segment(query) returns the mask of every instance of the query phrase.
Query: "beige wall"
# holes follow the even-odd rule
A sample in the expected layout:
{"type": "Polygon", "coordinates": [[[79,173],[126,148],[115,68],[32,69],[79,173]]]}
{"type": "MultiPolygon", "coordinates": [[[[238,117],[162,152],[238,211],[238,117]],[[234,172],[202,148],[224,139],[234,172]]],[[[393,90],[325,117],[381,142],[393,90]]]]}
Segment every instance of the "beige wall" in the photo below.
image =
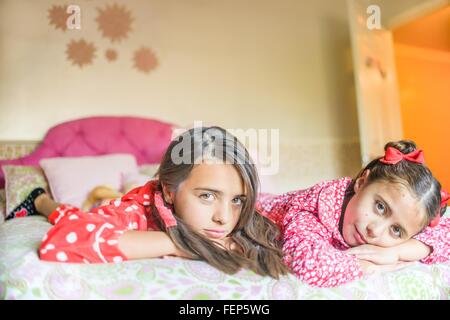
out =
{"type": "Polygon", "coordinates": [[[0,140],[40,140],[50,126],[66,120],[92,115],[133,115],[157,118],[185,126],[197,120],[232,128],[280,128],[281,162],[279,179],[283,190],[309,185],[321,179],[356,173],[359,166],[358,128],[352,76],[346,0],[301,1],[297,0],[132,0],[115,2],[126,5],[134,17],[133,30],[123,42],[111,44],[108,39],[102,38],[95,22],[96,8],[115,3],[111,1],[78,0],[71,2],[82,7],[82,31],[69,30],[64,33],[48,25],[47,10],[58,1],[36,0],[0,0],[0,140]],[[64,51],[69,40],[81,37],[96,44],[97,48],[95,63],[81,69],[67,62],[64,51]],[[153,48],[159,60],[159,67],[154,71],[146,75],[132,68],[132,52],[143,45],[153,48]],[[115,48],[119,53],[119,59],[112,63],[106,61],[102,52],[108,48],[115,48]],[[341,152],[346,152],[346,163],[335,163],[341,152]],[[307,172],[300,169],[307,160],[309,164],[307,172]]]}

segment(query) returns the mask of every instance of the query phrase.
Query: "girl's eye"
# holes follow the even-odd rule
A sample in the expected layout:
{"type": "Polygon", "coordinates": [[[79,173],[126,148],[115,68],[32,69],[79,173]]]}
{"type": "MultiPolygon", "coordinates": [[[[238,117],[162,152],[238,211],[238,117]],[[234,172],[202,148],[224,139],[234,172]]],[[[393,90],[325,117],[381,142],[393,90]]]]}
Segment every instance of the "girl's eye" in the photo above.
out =
{"type": "Polygon", "coordinates": [[[232,203],[240,206],[243,204],[243,199],[239,198],[234,198],[232,201],[232,203]]]}
{"type": "Polygon", "coordinates": [[[377,211],[381,214],[384,214],[385,212],[385,205],[382,203],[378,201],[376,203],[376,207],[377,211]]]}
{"type": "Polygon", "coordinates": [[[399,238],[402,236],[401,230],[400,228],[396,226],[392,226],[392,231],[395,236],[399,238]]]}
{"type": "Polygon", "coordinates": [[[199,196],[199,197],[204,200],[210,201],[214,200],[212,199],[214,198],[212,193],[204,193],[199,196]]]}

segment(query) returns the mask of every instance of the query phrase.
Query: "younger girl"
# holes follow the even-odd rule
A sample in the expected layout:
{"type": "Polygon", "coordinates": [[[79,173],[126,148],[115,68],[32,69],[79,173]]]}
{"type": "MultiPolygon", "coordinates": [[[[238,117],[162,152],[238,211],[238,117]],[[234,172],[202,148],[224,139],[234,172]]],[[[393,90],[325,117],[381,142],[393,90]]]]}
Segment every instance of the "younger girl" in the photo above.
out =
{"type": "Polygon", "coordinates": [[[441,197],[441,186],[423,162],[423,154],[412,141],[400,141],[396,143],[388,143],[385,147],[386,154],[368,164],[354,180],[347,178],[322,182],[308,189],[289,193],[279,196],[261,195],[256,208],[263,214],[274,220],[282,228],[284,260],[296,275],[311,285],[320,286],[336,286],[359,278],[363,275],[378,270],[394,270],[404,265],[402,262],[419,260],[425,263],[443,262],[449,259],[450,251],[450,222],[448,218],[439,219],[443,213],[448,197],[441,197]]]}
{"type": "Polygon", "coordinates": [[[98,207],[86,213],[72,206],[55,203],[46,193],[34,192],[15,212],[28,211],[32,214],[37,211],[47,216],[49,221],[54,225],[45,236],[39,250],[40,258],[47,261],[87,263],[99,263],[118,262],[129,259],[151,258],[172,255],[204,260],[220,270],[231,274],[243,267],[251,269],[258,273],[276,278],[289,272],[283,262],[278,228],[275,224],[255,211],[256,196],[258,191],[258,176],[247,151],[235,137],[218,127],[191,129],[172,141],[163,158],[157,173],[158,179],[134,189],[119,199],[111,201],[109,205],[98,207]]]}

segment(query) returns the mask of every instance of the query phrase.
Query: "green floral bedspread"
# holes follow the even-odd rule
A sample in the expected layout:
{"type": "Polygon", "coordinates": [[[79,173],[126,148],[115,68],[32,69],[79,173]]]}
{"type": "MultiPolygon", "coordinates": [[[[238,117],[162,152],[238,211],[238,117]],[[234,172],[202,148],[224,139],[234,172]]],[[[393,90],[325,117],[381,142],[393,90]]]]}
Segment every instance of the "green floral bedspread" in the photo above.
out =
{"type": "Polygon", "coordinates": [[[37,249],[44,234],[51,226],[43,217],[27,217],[6,222],[0,225],[0,299],[275,299],[450,299],[450,263],[429,266],[417,263],[399,271],[375,275],[335,288],[317,288],[308,286],[291,275],[275,280],[269,277],[262,277],[245,270],[231,276],[225,274],[200,261],[193,261],[177,258],[130,261],[114,264],[68,264],[43,262],[38,259],[37,249]]]}

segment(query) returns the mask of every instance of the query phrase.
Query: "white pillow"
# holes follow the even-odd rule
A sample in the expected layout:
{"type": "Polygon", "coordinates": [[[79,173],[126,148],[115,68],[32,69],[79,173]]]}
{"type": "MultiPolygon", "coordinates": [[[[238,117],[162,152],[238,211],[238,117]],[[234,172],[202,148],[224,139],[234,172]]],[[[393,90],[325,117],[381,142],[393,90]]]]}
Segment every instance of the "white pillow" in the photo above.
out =
{"type": "Polygon", "coordinates": [[[78,207],[81,207],[89,192],[96,187],[103,185],[108,186],[116,190],[120,190],[122,186],[122,179],[125,175],[136,174],[138,170],[137,162],[133,154],[112,154],[101,156],[66,157],[41,159],[40,164],[48,180],[53,198],[56,202],[68,204],[78,207]]]}
{"type": "Polygon", "coordinates": [[[145,185],[149,181],[155,179],[155,175],[159,167],[159,164],[145,164],[138,167],[138,172],[126,175],[123,178],[123,183],[121,193],[127,193],[134,188],[145,185]]]}

